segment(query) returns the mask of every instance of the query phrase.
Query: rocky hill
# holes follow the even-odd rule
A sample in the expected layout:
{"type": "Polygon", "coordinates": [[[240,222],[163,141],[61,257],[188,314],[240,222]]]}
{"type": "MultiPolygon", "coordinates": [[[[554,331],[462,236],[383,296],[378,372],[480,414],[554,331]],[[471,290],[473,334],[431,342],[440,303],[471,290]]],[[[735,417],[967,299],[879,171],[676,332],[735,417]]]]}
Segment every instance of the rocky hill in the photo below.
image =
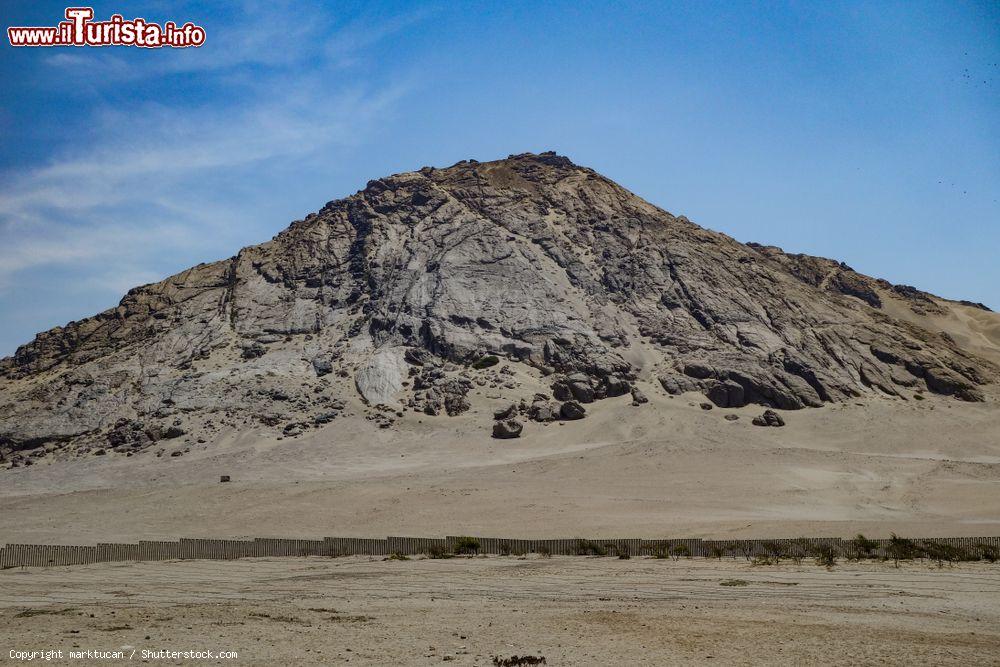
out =
{"type": "Polygon", "coordinates": [[[62,456],[90,453],[133,455],[165,439],[197,435],[201,442],[219,428],[268,427],[289,437],[330,423],[346,410],[365,410],[379,425],[389,425],[404,410],[417,410],[439,420],[466,411],[472,387],[517,387],[523,368],[544,374],[551,392],[526,392],[522,402],[497,418],[542,421],[583,417],[586,403],[632,392],[637,406],[645,399],[636,383],[651,383],[669,393],[700,392],[717,407],[737,407],[753,403],[789,411],[862,397],[908,399],[929,391],[965,401],[984,401],[984,388],[1000,379],[998,367],[948,333],[921,325],[923,316],[943,312],[951,302],[856,273],[842,263],[737,241],[661,210],[600,175],[552,153],[518,155],[494,162],[464,161],[445,169],[427,168],[372,181],[363,190],[293,223],[270,242],[243,249],[231,259],[197,266],[157,283],[132,289],[115,309],[40,334],[0,364],[0,456],[7,465],[24,465],[50,452],[62,456]]]}

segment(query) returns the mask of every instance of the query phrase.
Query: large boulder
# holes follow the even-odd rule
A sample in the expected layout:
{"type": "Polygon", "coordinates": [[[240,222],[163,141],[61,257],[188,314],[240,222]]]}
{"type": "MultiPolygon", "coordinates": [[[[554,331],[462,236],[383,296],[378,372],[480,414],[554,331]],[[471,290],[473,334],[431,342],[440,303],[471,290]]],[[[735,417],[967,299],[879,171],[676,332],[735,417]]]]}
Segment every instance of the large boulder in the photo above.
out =
{"type": "Polygon", "coordinates": [[[512,419],[496,421],[493,426],[493,430],[492,434],[494,438],[503,439],[509,439],[519,437],[523,429],[523,425],[519,421],[512,419]]]}
{"type": "Polygon", "coordinates": [[[573,398],[581,403],[589,403],[594,402],[596,395],[594,386],[590,377],[582,373],[576,373],[567,377],[566,380],[573,398]]]}
{"type": "Polygon", "coordinates": [[[586,411],[579,402],[571,400],[563,403],[560,409],[560,415],[563,420],[574,420],[583,419],[586,413],[586,411]]]}

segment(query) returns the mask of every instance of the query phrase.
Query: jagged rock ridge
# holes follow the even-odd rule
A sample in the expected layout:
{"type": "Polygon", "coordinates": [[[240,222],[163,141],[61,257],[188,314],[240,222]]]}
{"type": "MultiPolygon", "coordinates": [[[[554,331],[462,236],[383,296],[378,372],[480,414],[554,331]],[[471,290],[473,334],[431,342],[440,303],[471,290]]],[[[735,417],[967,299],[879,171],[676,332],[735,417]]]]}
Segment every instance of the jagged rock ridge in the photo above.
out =
{"type": "MultiPolygon", "coordinates": [[[[0,446],[10,451],[69,441],[99,441],[113,430],[158,434],[180,415],[251,415],[250,421],[310,420],[336,411],[348,381],[371,402],[390,403],[397,397],[429,414],[461,412],[470,380],[458,381],[447,373],[492,354],[553,373],[553,389],[580,401],[576,387],[591,400],[627,393],[636,377],[655,377],[667,392],[701,391],[718,407],[755,403],[791,410],[869,394],[903,395],[917,387],[971,401],[982,400],[981,386],[996,381],[997,367],[962,350],[951,338],[890,317],[879,310],[885,287],[918,308],[935,308],[933,297],[856,274],[843,264],[733,240],[657,208],[595,172],[552,153],[519,155],[493,162],[464,161],[445,169],[426,168],[369,182],[358,194],[330,203],[263,244],[243,249],[231,259],[195,267],[160,282],[131,290],[116,309],[41,334],[0,364],[0,446]],[[310,390],[288,389],[288,378],[319,380],[310,390]],[[442,372],[417,371],[428,363],[442,372]]],[[[509,381],[494,368],[488,382],[509,381]]]]}

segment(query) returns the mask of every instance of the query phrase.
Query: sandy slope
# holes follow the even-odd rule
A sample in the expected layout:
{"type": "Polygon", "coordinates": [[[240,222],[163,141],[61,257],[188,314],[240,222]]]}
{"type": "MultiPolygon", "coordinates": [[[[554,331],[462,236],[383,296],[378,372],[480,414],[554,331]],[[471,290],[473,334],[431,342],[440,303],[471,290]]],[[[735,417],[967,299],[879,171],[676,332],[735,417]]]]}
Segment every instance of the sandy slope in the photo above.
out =
{"type": "Polygon", "coordinates": [[[353,535],[358,536],[471,534],[517,536],[769,536],[887,534],[891,531],[917,536],[1000,535],[1000,411],[994,395],[983,405],[930,396],[924,401],[882,399],[785,413],[789,425],[780,429],[751,426],[750,420],[761,408],[701,411],[696,395],[672,398],[651,385],[644,385],[652,403],[635,409],[625,397],[593,403],[585,420],[552,425],[529,424],[520,440],[500,441],[490,438],[484,415],[508,399],[475,395],[473,411],[457,418],[431,418],[410,412],[391,429],[379,429],[359,412],[300,438],[280,441],[265,433],[223,434],[177,458],[144,453],[128,458],[116,454],[0,472],[0,542],[90,543],[141,538],[353,535]],[[233,483],[218,484],[219,474],[231,474],[233,483]],[[726,412],[740,415],[738,422],[725,421],[726,412]]]}
{"type": "MultiPolygon", "coordinates": [[[[839,564],[832,572],[808,563],[755,567],[743,561],[626,560],[581,558],[523,559],[496,557],[452,560],[370,561],[362,558],[205,561],[103,565],[0,572],[0,647],[16,649],[137,650],[136,663],[145,649],[237,651],[238,661],[167,660],[163,664],[317,665],[322,664],[489,665],[494,655],[544,655],[548,665],[777,664],[987,665],[1000,664],[1000,571],[995,565],[971,564],[940,569],[926,564],[839,564]],[[735,579],[747,585],[722,586],[735,579]]],[[[52,664],[100,664],[66,660],[52,664]]]]}

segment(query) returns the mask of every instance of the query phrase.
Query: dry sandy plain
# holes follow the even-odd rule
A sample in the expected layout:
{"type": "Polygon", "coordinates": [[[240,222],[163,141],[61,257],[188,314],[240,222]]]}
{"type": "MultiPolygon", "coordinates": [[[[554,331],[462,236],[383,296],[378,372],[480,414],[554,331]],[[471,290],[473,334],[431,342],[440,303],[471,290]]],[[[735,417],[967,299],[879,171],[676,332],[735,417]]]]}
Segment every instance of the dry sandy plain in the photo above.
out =
{"type": "MultiPolygon", "coordinates": [[[[923,400],[878,398],[786,413],[787,427],[776,429],[750,425],[762,408],[700,410],[701,395],[669,397],[649,378],[639,384],[651,402],[636,409],[625,396],[588,405],[587,419],[563,424],[528,424],[521,439],[497,441],[489,435],[492,411],[547,385],[533,370],[521,368],[518,392],[475,391],[472,410],[456,418],[431,418],[409,411],[390,429],[378,429],[353,397],[343,418],[295,439],[279,439],[273,431],[217,432],[204,443],[175,444],[185,455],[97,456],[0,471],[0,543],[90,544],[141,539],[422,535],[460,534],[517,537],[743,537],[854,536],[994,536],[1000,534],[1000,409],[995,386],[986,403],[970,404],[928,394],[923,400]]],[[[940,569],[924,564],[839,564],[832,572],[811,564],[758,567],[739,561],[496,558],[387,562],[357,558],[115,564],[0,571],[0,662],[10,662],[10,649],[145,648],[236,650],[242,664],[438,664],[490,664],[494,655],[545,655],[548,664],[1000,664],[1000,566],[968,564],[940,569]],[[743,579],[747,586],[721,586],[728,579],[743,579]]],[[[952,316],[931,323],[994,361],[1000,360],[1000,333],[995,315],[957,306],[952,316]]]]}
{"type": "MultiPolygon", "coordinates": [[[[359,558],[311,558],[116,564],[0,571],[0,662],[8,662],[8,649],[119,650],[140,663],[144,651],[236,651],[237,660],[148,659],[149,664],[342,665],[491,665],[494,656],[545,656],[547,665],[775,664],[1000,665],[1000,566],[965,564],[941,569],[925,564],[839,563],[832,571],[809,563],[755,566],[743,561],[506,557],[389,561],[359,558]]],[[[69,664],[116,664],[112,661],[65,660],[69,664]]]]}

